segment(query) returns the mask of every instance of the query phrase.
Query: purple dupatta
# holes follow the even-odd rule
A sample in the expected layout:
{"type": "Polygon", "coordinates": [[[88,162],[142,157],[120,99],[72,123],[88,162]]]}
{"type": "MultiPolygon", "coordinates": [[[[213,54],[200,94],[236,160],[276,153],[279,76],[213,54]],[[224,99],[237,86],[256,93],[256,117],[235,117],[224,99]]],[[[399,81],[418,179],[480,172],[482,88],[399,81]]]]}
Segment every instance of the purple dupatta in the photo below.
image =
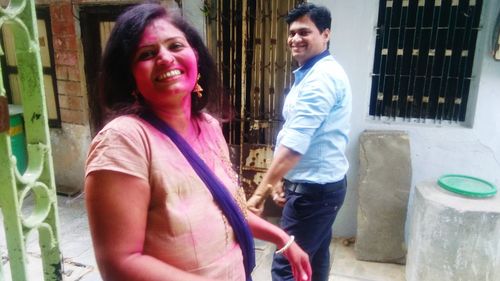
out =
{"type": "Polygon", "coordinates": [[[236,240],[239,244],[242,251],[245,271],[247,281],[251,281],[251,273],[255,265],[254,241],[247,222],[241,210],[238,206],[233,197],[224,185],[196,153],[187,142],[166,123],[152,113],[147,112],[141,115],[142,118],[171,139],[182,153],[205,184],[211,193],[216,203],[222,211],[232,228],[235,234],[236,240]]]}

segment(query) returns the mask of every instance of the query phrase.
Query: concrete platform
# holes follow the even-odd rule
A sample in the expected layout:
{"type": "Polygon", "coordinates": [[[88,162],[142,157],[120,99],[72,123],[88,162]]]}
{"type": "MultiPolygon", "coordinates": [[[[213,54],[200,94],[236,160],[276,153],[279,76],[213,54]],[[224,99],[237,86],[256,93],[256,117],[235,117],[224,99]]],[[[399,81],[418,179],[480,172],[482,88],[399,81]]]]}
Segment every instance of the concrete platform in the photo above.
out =
{"type": "MultiPolygon", "coordinates": [[[[64,281],[101,281],[96,265],[89,232],[87,218],[82,194],[73,198],[58,196],[60,223],[61,248],[64,258],[64,281]]],[[[359,261],[355,259],[354,245],[344,246],[343,239],[337,238],[332,241],[331,248],[333,258],[334,256],[333,266],[329,281],[404,281],[404,275],[405,267],[400,265],[359,261]]],[[[256,239],[256,267],[253,274],[254,281],[271,281],[270,270],[274,245],[256,239]]],[[[40,254],[36,237],[28,237],[28,250],[30,269],[30,281],[43,281],[40,254]]],[[[11,281],[3,223],[3,219],[0,212],[0,260],[3,264],[6,281],[11,281]]]]}

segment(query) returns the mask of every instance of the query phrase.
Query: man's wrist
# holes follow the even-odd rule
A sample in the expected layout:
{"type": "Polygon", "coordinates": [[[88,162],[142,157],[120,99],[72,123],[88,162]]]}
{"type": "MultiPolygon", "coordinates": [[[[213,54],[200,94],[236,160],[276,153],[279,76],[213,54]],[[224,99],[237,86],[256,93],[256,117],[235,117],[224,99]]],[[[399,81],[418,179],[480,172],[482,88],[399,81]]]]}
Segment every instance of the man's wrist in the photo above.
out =
{"type": "Polygon", "coordinates": [[[273,185],[269,184],[267,184],[265,188],[260,186],[255,190],[254,195],[259,196],[263,198],[264,198],[268,197],[271,193],[272,191],[273,185]]]}

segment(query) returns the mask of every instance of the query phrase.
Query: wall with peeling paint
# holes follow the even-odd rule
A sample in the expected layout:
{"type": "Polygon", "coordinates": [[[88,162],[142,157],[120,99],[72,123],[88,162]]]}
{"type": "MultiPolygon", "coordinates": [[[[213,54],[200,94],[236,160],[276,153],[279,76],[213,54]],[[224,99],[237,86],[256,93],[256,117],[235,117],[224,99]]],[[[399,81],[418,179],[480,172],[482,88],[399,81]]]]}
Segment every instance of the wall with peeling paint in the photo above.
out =
{"type": "Polygon", "coordinates": [[[358,163],[358,138],[363,130],[403,130],[408,132],[410,138],[412,165],[412,187],[423,181],[434,180],[447,173],[460,173],[480,177],[500,187],[500,112],[497,108],[500,104],[500,62],[494,61],[490,53],[491,39],[494,23],[500,11],[500,1],[484,1],[483,6],[482,24],[483,30],[479,34],[474,66],[477,79],[473,81],[467,115],[467,121],[460,125],[436,124],[429,122],[425,124],[401,122],[385,122],[381,120],[374,120],[368,114],[375,41],[374,28],[377,22],[378,1],[353,0],[345,1],[316,0],[311,2],[329,7],[332,12],[332,40],[330,48],[335,57],[344,66],[351,81],[353,92],[353,110],[351,140],[348,150],[351,166],[348,176],[349,190],[346,202],[334,226],[336,236],[352,236],[356,234],[358,163]]]}

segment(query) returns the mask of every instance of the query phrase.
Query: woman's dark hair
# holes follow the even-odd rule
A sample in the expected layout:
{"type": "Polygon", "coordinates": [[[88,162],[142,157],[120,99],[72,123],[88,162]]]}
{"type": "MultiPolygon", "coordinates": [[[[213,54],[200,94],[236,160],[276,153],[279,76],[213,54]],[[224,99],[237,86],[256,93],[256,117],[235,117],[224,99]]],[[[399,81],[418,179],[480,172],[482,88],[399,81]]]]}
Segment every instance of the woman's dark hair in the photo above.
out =
{"type": "Polygon", "coordinates": [[[289,25],[296,20],[301,17],[307,15],[316,26],[321,33],[326,29],[331,29],[331,15],[329,10],[325,7],[321,6],[317,6],[311,3],[304,3],[300,4],[289,12],[285,19],[286,23],[289,25]]]}
{"type": "Polygon", "coordinates": [[[119,115],[134,113],[140,113],[144,108],[144,103],[141,97],[135,97],[134,93],[137,89],[132,71],[133,58],[144,30],[153,21],[160,18],[165,19],[185,34],[188,42],[198,55],[198,71],[201,75],[198,82],[204,90],[201,98],[193,97],[191,111],[194,116],[198,116],[204,108],[211,112],[221,111],[218,109],[220,89],[218,73],[214,62],[200,35],[191,25],[176,12],[169,10],[157,3],[146,3],[130,7],[122,14],[118,18],[112,30],[102,57],[98,82],[97,96],[90,98],[90,112],[93,129],[97,131],[101,129],[107,121],[119,115]],[[139,107],[135,100],[139,98],[139,107]]]}

